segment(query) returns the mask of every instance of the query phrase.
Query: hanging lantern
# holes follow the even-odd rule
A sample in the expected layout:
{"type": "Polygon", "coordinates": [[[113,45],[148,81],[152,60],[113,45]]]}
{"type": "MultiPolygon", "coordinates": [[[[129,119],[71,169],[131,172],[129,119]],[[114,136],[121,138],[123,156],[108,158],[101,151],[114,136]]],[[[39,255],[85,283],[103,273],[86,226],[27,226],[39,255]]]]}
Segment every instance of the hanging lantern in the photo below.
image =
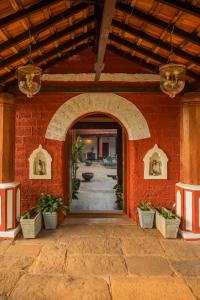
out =
{"type": "Polygon", "coordinates": [[[28,64],[24,66],[18,68],[18,85],[21,92],[27,95],[28,98],[30,98],[37,93],[38,93],[41,87],[41,79],[42,69],[32,64],[28,64]]]}
{"type": "Polygon", "coordinates": [[[171,98],[174,98],[176,95],[182,91],[185,85],[185,78],[186,68],[184,65],[180,64],[169,63],[160,67],[160,86],[161,90],[171,98]]]}

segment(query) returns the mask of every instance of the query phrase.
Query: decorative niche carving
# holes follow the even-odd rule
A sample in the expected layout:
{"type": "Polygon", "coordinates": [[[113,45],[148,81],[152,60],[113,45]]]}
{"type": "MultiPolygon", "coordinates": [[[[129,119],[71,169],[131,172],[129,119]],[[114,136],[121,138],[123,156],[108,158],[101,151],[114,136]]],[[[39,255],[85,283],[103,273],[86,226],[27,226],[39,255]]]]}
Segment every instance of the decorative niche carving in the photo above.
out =
{"type": "Polygon", "coordinates": [[[144,162],[144,179],[167,179],[167,168],[168,158],[164,151],[163,150],[159,148],[157,144],[155,144],[155,146],[147,152],[143,160],[144,162]]]}
{"type": "Polygon", "coordinates": [[[48,151],[42,148],[42,145],[39,145],[39,147],[33,151],[29,158],[29,179],[51,179],[51,167],[52,159],[48,151]]]}

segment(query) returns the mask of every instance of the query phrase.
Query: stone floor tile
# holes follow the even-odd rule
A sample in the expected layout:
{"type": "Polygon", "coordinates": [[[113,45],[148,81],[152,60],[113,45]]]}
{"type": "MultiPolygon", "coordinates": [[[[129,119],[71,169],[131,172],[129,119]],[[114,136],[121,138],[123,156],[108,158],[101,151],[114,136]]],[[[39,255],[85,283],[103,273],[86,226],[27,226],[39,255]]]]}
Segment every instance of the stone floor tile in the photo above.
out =
{"type": "Polygon", "coordinates": [[[195,298],[190,290],[187,286],[182,280],[178,278],[168,277],[163,278],[153,277],[155,278],[149,277],[132,278],[130,277],[122,277],[118,278],[111,278],[111,287],[113,300],[195,300],[195,298]]]}
{"type": "Polygon", "coordinates": [[[112,237],[125,238],[129,238],[144,237],[145,235],[144,231],[139,227],[132,225],[120,225],[116,224],[118,225],[110,225],[106,226],[106,230],[105,234],[108,236],[112,237]]]}
{"type": "Polygon", "coordinates": [[[131,255],[136,256],[145,255],[164,256],[164,251],[158,239],[154,237],[151,237],[147,236],[145,237],[140,237],[133,239],[122,239],[122,244],[123,250],[125,255],[131,255]]]}
{"type": "Polygon", "coordinates": [[[152,276],[150,275],[157,276],[169,276],[173,274],[173,272],[168,263],[167,260],[162,257],[158,256],[131,256],[125,258],[128,270],[131,274],[135,275],[139,275],[152,276]]]}
{"type": "Polygon", "coordinates": [[[185,241],[181,239],[177,239],[173,240],[174,239],[170,240],[162,240],[161,243],[165,251],[166,255],[169,259],[176,260],[191,260],[195,259],[200,258],[200,245],[196,244],[193,243],[195,242],[191,242],[185,241]]]}
{"type": "Polygon", "coordinates": [[[35,239],[24,239],[22,233],[18,235],[17,239],[15,242],[15,244],[27,244],[27,243],[31,245],[35,244],[38,245],[40,244],[43,245],[47,243],[54,243],[58,240],[60,235],[60,230],[59,232],[60,225],[57,229],[53,230],[48,230],[42,229],[35,239]]]}
{"type": "Polygon", "coordinates": [[[155,237],[159,239],[163,239],[163,237],[159,231],[155,228],[150,228],[152,229],[143,229],[144,232],[146,236],[153,237],[155,237]]]}
{"type": "Polygon", "coordinates": [[[18,244],[13,243],[10,247],[6,250],[5,255],[11,256],[24,257],[24,256],[31,257],[35,257],[39,254],[41,247],[40,245],[29,245],[27,241],[27,244],[24,244],[22,245],[18,243],[18,244]]]}
{"type": "Polygon", "coordinates": [[[0,255],[6,254],[5,253],[6,251],[10,245],[12,245],[13,242],[9,240],[0,240],[0,255]]]}
{"type": "Polygon", "coordinates": [[[60,235],[59,240],[63,241],[63,242],[67,240],[67,238],[73,237],[76,236],[76,237],[83,236],[89,237],[94,236],[105,236],[105,226],[101,224],[68,224],[68,225],[60,227],[59,230],[60,235]]]}
{"type": "Polygon", "coordinates": [[[176,271],[184,276],[200,276],[200,259],[197,259],[193,260],[189,260],[175,261],[171,261],[171,263],[173,267],[176,271]]]}
{"type": "Polygon", "coordinates": [[[122,275],[127,273],[127,271],[124,259],[120,256],[98,255],[81,255],[73,256],[69,255],[67,259],[66,272],[68,275],[77,276],[107,276],[111,274],[122,275]]]}
{"type": "Polygon", "coordinates": [[[29,274],[22,277],[18,283],[11,296],[9,300],[28,300],[26,299],[35,300],[98,300],[111,300],[111,298],[108,285],[106,281],[102,279],[92,278],[72,278],[65,276],[60,276],[32,274],[29,274]]]}
{"type": "Polygon", "coordinates": [[[9,272],[13,271],[28,270],[28,269],[32,264],[34,260],[32,257],[23,257],[5,256],[0,256],[0,271],[5,271],[9,272]]]}
{"type": "Polygon", "coordinates": [[[76,238],[70,239],[67,243],[67,250],[68,254],[105,254],[116,255],[122,254],[122,248],[120,239],[116,238],[107,238],[93,237],[95,238],[82,237],[76,238]]]}
{"type": "Polygon", "coordinates": [[[10,294],[15,286],[17,282],[22,275],[24,275],[24,273],[23,271],[7,272],[1,272],[0,270],[0,299],[7,299],[7,298],[10,294]]]}
{"type": "Polygon", "coordinates": [[[194,294],[197,298],[199,300],[200,300],[200,277],[195,277],[197,278],[191,277],[187,277],[185,278],[187,283],[190,287],[192,290],[194,294]]]}
{"type": "Polygon", "coordinates": [[[64,265],[65,267],[66,251],[66,245],[60,244],[53,244],[51,243],[46,245],[42,248],[40,253],[34,264],[31,269],[32,272],[37,273],[63,273],[64,265]]]}

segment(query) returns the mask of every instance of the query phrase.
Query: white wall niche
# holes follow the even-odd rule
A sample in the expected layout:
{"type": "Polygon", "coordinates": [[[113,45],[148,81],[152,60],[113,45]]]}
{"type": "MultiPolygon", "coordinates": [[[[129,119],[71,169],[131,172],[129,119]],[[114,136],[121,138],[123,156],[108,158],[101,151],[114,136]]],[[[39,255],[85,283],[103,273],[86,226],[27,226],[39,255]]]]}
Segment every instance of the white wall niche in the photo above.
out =
{"type": "Polygon", "coordinates": [[[164,151],[163,150],[159,148],[157,144],[155,144],[154,147],[149,150],[146,154],[143,160],[144,162],[144,179],[167,179],[167,168],[168,158],[164,151]]]}
{"type": "Polygon", "coordinates": [[[43,148],[42,145],[39,145],[38,148],[33,151],[29,158],[29,179],[51,179],[51,170],[52,158],[48,151],[43,148]]]}

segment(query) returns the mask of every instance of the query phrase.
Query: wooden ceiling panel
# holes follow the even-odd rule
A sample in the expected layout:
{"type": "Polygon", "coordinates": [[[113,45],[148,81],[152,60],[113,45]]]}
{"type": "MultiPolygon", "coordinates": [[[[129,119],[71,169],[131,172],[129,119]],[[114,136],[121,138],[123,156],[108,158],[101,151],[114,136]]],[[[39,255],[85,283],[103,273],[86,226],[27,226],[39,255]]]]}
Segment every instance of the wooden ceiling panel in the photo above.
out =
{"type": "Polygon", "coordinates": [[[174,18],[175,18],[178,13],[178,10],[174,8],[170,8],[170,7],[163,4],[159,3],[159,1],[157,1],[157,6],[152,15],[156,16],[159,19],[166,22],[166,23],[170,24],[174,18]]]}
{"type": "Polygon", "coordinates": [[[0,1],[0,12],[1,18],[3,18],[10,14],[14,13],[15,11],[9,1],[0,1]]]}
{"type": "MultiPolygon", "coordinates": [[[[154,5],[154,0],[147,0],[149,1],[142,0],[139,0],[135,1],[135,5],[134,6],[134,1],[132,1],[133,3],[132,7],[133,6],[134,8],[132,9],[136,8],[145,12],[148,13],[151,11],[154,5]]],[[[126,2],[128,1],[123,1],[126,2]]],[[[133,13],[134,15],[134,10],[133,13]]]]}
{"type": "Polygon", "coordinates": [[[25,28],[23,27],[21,22],[19,21],[17,22],[13,25],[13,24],[6,26],[6,29],[4,29],[4,32],[11,37],[15,37],[20,34],[24,32],[25,30],[25,28]]]}
{"type": "Polygon", "coordinates": [[[188,43],[186,44],[188,45],[184,46],[184,50],[187,52],[192,54],[198,56],[200,55],[200,46],[194,45],[192,43],[188,43]]]}
{"type": "Polygon", "coordinates": [[[145,26],[145,30],[144,31],[151,36],[158,38],[158,39],[162,37],[161,36],[163,32],[163,30],[157,27],[157,28],[154,26],[150,24],[148,24],[145,26]]]}
{"type": "Polygon", "coordinates": [[[179,18],[179,19],[176,23],[177,26],[181,28],[184,28],[186,31],[191,33],[197,30],[200,25],[200,21],[199,18],[198,18],[194,16],[189,15],[185,13],[179,18]]]}

